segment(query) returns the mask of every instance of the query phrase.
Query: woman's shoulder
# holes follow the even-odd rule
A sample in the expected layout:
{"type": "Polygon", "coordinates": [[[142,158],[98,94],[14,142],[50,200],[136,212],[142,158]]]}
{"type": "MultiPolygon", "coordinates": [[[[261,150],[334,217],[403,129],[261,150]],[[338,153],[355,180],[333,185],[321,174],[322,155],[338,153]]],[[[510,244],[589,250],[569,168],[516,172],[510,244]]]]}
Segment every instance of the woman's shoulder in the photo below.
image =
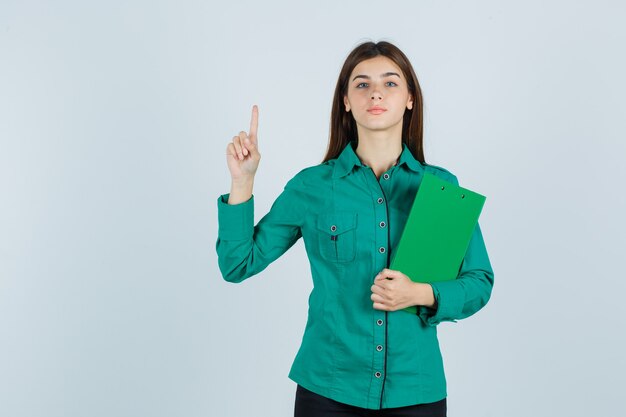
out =
{"type": "Polygon", "coordinates": [[[312,182],[319,182],[320,180],[329,179],[332,177],[333,171],[333,161],[329,161],[323,162],[321,164],[309,166],[300,170],[297,174],[293,176],[292,180],[305,183],[312,182]]]}
{"type": "Polygon", "coordinates": [[[458,184],[458,180],[455,174],[454,174],[449,170],[441,166],[430,164],[425,163],[423,164],[425,171],[435,175],[445,180],[458,184]]]}
{"type": "Polygon", "coordinates": [[[319,184],[325,180],[332,178],[333,168],[333,164],[328,164],[331,161],[305,167],[295,174],[295,175],[288,181],[294,185],[306,185],[319,184]]]}

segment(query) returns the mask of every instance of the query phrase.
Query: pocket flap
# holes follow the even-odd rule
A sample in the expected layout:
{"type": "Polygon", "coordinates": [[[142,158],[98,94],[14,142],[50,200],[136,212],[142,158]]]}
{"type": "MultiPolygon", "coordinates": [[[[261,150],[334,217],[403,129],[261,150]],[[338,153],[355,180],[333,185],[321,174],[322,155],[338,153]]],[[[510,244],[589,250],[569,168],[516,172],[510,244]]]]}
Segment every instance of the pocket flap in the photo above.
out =
{"type": "Polygon", "coordinates": [[[338,235],[353,229],[357,226],[357,213],[349,212],[347,213],[326,213],[318,215],[316,222],[316,228],[321,231],[329,234],[338,235]]]}

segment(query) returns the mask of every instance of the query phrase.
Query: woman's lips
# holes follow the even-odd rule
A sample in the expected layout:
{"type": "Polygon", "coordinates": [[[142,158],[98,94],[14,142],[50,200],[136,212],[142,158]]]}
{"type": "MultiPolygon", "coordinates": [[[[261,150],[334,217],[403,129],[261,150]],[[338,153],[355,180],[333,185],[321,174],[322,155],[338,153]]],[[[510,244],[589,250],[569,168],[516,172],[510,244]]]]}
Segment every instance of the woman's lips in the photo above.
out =
{"type": "Polygon", "coordinates": [[[367,112],[371,114],[378,115],[383,113],[387,110],[386,109],[379,107],[373,107],[369,109],[368,108],[367,112]]]}

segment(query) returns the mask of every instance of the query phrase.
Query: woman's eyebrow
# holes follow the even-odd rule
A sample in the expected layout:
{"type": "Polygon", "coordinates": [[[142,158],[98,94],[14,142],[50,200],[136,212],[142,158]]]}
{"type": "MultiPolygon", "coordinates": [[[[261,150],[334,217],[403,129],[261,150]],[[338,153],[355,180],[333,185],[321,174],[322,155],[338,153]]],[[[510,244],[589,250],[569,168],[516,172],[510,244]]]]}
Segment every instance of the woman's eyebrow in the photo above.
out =
{"type": "MultiPolygon", "coordinates": [[[[395,75],[396,76],[401,79],[400,75],[394,72],[387,72],[382,74],[381,73],[381,78],[382,78],[395,75]]],[[[352,81],[353,81],[359,78],[368,79],[368,80],[372,78],[366,75],[358,75],[354,77],[352,81]]]]}

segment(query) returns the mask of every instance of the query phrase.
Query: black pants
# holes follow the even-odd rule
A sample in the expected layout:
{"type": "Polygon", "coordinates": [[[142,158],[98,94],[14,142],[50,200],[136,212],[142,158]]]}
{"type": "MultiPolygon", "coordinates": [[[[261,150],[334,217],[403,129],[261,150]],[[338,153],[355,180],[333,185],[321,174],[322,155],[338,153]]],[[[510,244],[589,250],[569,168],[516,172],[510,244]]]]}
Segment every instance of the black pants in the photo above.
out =
{"type": "Polygon", "coordinates": [[[294,417],[372,417],[376,416],[395,417],[446,417],[447,407],[446,398],[436,402],[414,405],[410,406],[377,410],[371,410],[341,403],[314,393],[298,385],[296,391],[295,406],[294,417]]]}

